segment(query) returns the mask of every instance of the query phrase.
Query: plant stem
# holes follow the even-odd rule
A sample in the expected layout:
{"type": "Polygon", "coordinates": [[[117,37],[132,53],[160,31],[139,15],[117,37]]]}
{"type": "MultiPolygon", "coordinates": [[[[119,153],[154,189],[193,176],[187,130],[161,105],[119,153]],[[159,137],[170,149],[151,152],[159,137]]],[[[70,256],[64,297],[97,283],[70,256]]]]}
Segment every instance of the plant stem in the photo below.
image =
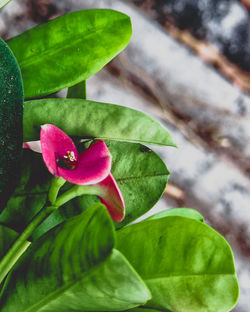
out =
{"type": "Polygon", "coordinates": [[[1,283],[11,269],[22,254],[23,254],[30,244],[31,243],[27,241],[37,227],[39,225],[55,210],[58,208],[54,206],[46,206],[43,208],[34,216],[29,224],[23,232],[8,251],[5,256],[1,259],[0,264],[0,283],[1,283]]]}
{"type": "Polygon", "coordinates": [[[48,198],[51,204],[53,205],[56,200],[59,191],[61,187],[65,184],[65,182],[67,181],[60,177],[59,178],[54,176],[52,179],[51,185],[49,191],[48,198]]]}
{"type": "Polygon", "coordinates": [[[57,199],[54,203],[54,205],[59,207],[74,198],[77,197],[88,194],[94,195],[98,195],[98,191],[96,186],[94,185],[88,185],[84,186],[76,185],[70,189],[57,198],[57,199]]]}

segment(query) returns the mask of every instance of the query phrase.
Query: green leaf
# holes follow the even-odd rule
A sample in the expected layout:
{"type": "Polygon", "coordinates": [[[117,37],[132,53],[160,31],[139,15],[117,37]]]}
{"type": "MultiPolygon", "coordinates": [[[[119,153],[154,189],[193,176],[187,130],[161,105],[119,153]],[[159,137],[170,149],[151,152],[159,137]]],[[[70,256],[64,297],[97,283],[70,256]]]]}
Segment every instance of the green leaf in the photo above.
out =
{"type": "Polygon", "coordinates": [[[120,52],[125,48],[129,41],[132,33],[130,18],[123,13],[111,10],[101,9],[74,12],[64,15],[44,24],[38,26],[12,39],[8,42],[19,63],[22,73],[24,84],[25,98],[40,97],[74,85],[88,78],[97,72],[120,52]]]}
{"type": "Polygon", "coordinates": [[[184,208],[184,207],[182,208],[177,208],[169,209],[162,211],[159,212],[147,218],[146,220],[149,220],[156,219],[168,216],[181,216],[189,218],[202,222],[204,222],[204,217],[197,211],[193,209],[189,208],[184,208]]]}
{"type": "Polygon", "coordinates": [[[175,146],[169,132],[159,123],[143,113],[126,107],[110,104],[90,101],[77,99],[44,99],[25,102],[24,115],[24,141],[38,140],[40,133],[40,126],[47,123],[53,124],[60,128],[70,136],[90,137],[94,137],[102,139],[137,142],[152,144],[175,146]]]}
{"type": "Polygon", "coordinates": [[[23,102],[23,92],[21,76],[17,63],[12,53],[4,41],[0,37],[0,210],[3,209],[8,198],[12,191],[19,172],[19,168],[22,146],[22,124],[23,102]]]}
{"type": "Polygon", "coordinates": [[[236,303],[238,298],[238,285],[236,277],[232,252],[229,245],[224,238],[211,228],[203,223],[189,218],[177,216],[171,216],[163,218],[142,222],[124,228],[117,232],[118,240],[118,248],[127,258],[145,281],[152,294],[152,300],[145,305],[150,308],[168,309],[172,311],[193,312],[212,312],[216,311],[225,312],[230,311],[236,303]]]}
{"type": "Polygon", "coordinates": [[[43,207],[46,202],[50,183],[52,176],[44,165],[41,154],[36,153],[28,150],[24,150],[21,162],[22,169],[21,178],[17,187],[7,203],[7,204],[4,210],[0,215],[0,223],[1,223],[13,229],[18,232],[22,232],[27,225],[31,220],[32,217],[43,207]]]}
{"type": "Polygon", "coordinates": [[[0,0],[0,8],[1,8],[10,2],[12,0],[0,0]]]}
{"type": "Polygon", "coordinates": [[[86,99],[86,80],[85,80],[81,82],[69,88],[68,87],[67,98],[71,98],[86,99]]]}
{"type": "Polygon", "coordinates": [[[44,302],[44,298],[49,296],[56,295],[55,291],[70,285],[78,280],[80,276],[84,274],[89,270],[106,259],[111,252],[114,245],[114,232],[112,223],[103,205],[98,204],[77,217],[72,218],[49,232],[34,243],[16,265],[10,279],[5,292],[1,310],[14,311],[19,309],[13,307],[18,307],[17,303],[21,299],[22,307],[22,311],[26,311],[41,301],[44,302]]]}
{"type": "Polygon", "coordinates": [[[80,215],[69,220],[45,234],[33,244],[15,267],[7,281],[2,299],[0,304],[2,312],[17,311],[22,307],[22,312],[55,311],[69,312],[74,311],[95,311],[100,310],[105,311],[119,309],[127,309],[146,302],[150,298],[150,294],[144,283],[121,253],[112,249],[114,245],[114,231],[111,220],[102,204],[97,204],[80,215]]]}
{"type": "Polygon", "coordinates": [[[73,311],[72,307],[76,308],[76,300],[81,302],[81,311],[112,311],[115,309],[124,310],[144,303],[150,299],[151,295],[146,285],[126,259],[119,251],[114,249],[110,257],[105,262],[98,266],[96,266],[92,272],[84,277],[79,285],[71,290],[78,293],[78,298],[74,297],[70,300],[70,298],[60,304],[57,302],[50,304],[55,309],[52,311],[61,311],[66,312],[73,311]]]}
{"type": "Polygon", "coordinates": [[[116,224],[117,227],[121,227],[140,217],[153,207],[161,197],[165,189],[169,177],[169,173],[166,166],[159,156],[149,148],[140,144],[136,144],[121,142],[110,141],[106,143],[112,155],[112,173],[116,180],[124,197],[126,208],[126,213],[124,221],[116,224]]]}
{"type": "MultiPolygon", "coordinates": [[[[133,308],[133,309],[126,310],[126,312],[131,312],[129,311],[134,312],[158,312],[163,310],[149,309],[142,307],[143,308],[137,307],[137,308],[133,308]]],[[[167,311],[169,310],[165,310],[163,311],[167,311]]]]}

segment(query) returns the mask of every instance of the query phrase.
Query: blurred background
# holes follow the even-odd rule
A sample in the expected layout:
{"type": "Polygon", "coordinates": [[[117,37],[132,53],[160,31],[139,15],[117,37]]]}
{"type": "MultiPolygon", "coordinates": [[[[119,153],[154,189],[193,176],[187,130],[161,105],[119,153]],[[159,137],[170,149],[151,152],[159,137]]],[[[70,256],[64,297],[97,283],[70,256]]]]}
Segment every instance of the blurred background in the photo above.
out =
{"type": "MultiPolygon", "coordinates": [[[[90,8],[110,8],[124,12],[131,17],[133,28],[133,37],[127,49],[101,71],[87,81],[87,99],[129,106],[145,112],[155,117],[170,130],[179,149],[172,148],[152,147],[165,161],[171,173],[170,180],[162,200],[149,214],[166,208],[183,207],[193,207],[204,215],[208,224],[224,235],[231,245],[234,252],[240,287],[240,299],[233,311],[242,312],[250,312],[250,178],[250,52],[250,0],[126,0],[13,0],[7,6],[0,10],[0,36],[4,39],[14,36],[34,26],[71,11],[90,8]]],[[[55,96],[65,96],[65,89],[55,96]]]]}

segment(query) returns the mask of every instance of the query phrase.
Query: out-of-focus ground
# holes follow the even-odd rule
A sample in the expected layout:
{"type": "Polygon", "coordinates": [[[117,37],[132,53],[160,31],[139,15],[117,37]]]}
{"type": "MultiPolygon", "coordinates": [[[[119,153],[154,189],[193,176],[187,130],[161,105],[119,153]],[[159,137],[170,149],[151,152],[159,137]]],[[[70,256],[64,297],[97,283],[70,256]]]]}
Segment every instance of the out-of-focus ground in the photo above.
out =
{"type": "Polygon", "coordinates": [[[200,211],[205,217],[208,223],[225,236],[233,248],[240,285],[240,299],[233,311],[242,312],[250,312],[250,278],[250,138],[250,75],[250,1],[224,0],[215,1],[169,0],[132,0],[128,1],[108,0],[14,0],[0,11],[0,35],[5,39],[12,37],[33,26],[70,11],[91,8],[112,8],[126,13],[131,16],[133,27],[133,36],[128,48],[98,74],[87,81],[87,95],[88,99],[114,103],[131,107],[141,110],[157,118],[170,130],[179,148],[171,148],[153,147],[165,161],[171,173],[170,181],[163,198],[150,214],[163,209],[177,207],[191,207],[200,211]]]}

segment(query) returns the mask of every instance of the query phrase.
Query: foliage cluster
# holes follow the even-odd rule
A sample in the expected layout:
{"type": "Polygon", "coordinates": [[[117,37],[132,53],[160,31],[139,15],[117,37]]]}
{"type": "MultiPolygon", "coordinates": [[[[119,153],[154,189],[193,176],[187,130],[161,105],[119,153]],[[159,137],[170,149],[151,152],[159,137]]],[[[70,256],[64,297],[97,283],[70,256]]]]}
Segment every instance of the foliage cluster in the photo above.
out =
{"type": "MultiPolygon", "coordinates": [[[[225,239],[205,223],[202,216],[192,209],[180,208],[164,211],[136,224],[129,224],[150,210],[163,195],[169,175],[168,169],[156,153],[143,144],[175,146],[170,134],[156,121],[142,113],[122,106],[86,100],[86,79],[96,73],[122,50],[127,46],[132,32],[130,18],[121,12],[100,9],[81,11],[67,14],[30,30],[5,42],[0,39],[0,208],[0,269],[1,291],[0,310],[4,312],[67,311],[139,311],[226,312],[232,309],[238,299],[238,287],[232,252],[225,239]],[[47,211],[48,196],[54,181],[43,162],[41,155],[28,150],[22,150],[22,143],[40,139],[40,127],[45,124],[53,124],[72,137],[77,147],[84,150],[92,139],[101,139],[105,142],[112,156],[112,173],[123,195],[126,206],[126,215],[121,223],[113,222],[105,207],[95,195],[76,196],[72,200],[59,205],[52,211],[47,211]],[[68,87],[67,99],[54,98],[53,93],[68,87]],[[46,206],[46,214],[36,222],[36,215],[40,215],[46,206]]],[[[60,196],[72,188],[72,184],[66,182],[58,191],[60,196]]],[[[2,5],[9,1],[0,1],[2,5]]]]}

